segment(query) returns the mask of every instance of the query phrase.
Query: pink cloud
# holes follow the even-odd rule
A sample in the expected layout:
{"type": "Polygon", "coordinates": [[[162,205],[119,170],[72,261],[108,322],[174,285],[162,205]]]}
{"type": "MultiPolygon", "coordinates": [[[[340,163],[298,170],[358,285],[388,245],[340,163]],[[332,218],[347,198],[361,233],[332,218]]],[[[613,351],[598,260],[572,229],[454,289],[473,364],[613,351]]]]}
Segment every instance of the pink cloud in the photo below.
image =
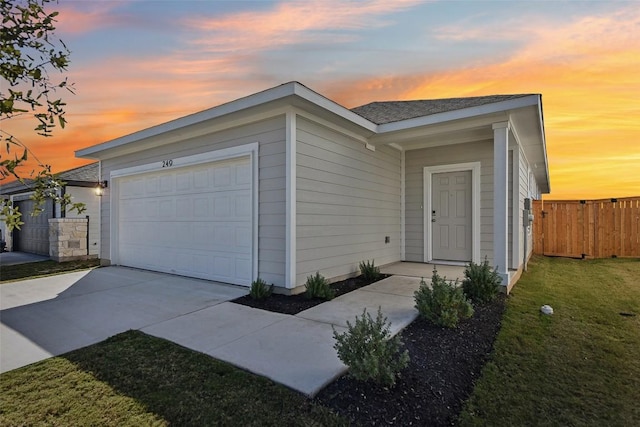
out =
{"type": "Polygon", "coordinates": [[[187,20],[185,23],[188,27],[198,29],[202,34],[195,42],[217,52],[231,52],[244,49],[255,50],[265,48],[273,48],[312,41],[337,42],[351,40],[352,35],[332,33],[332,30],[355,30],[371,27],[388,26],[389,22],[385,15],[404,10],[422,2],[414,0],[377,0],[362,2],[347,2],[336,0],[311,0],[306,2],[279,3],[272,9],[265,11],[245,12],[228,15],[222,18],[199,18],[187,20]]]}
{"type": "Polygon", "coordinates": [[[83,7],[87,4],[70,2],[72,3],[60,3],[56,8],[60,13],[56,18],[58,27],[62,34],[69,34],[76,35],[86,33],[101,28],[113,26],[122,22],[122,18],[113,11],[122,4],[119,2],[91,2],[91,8],[83,7]]]}

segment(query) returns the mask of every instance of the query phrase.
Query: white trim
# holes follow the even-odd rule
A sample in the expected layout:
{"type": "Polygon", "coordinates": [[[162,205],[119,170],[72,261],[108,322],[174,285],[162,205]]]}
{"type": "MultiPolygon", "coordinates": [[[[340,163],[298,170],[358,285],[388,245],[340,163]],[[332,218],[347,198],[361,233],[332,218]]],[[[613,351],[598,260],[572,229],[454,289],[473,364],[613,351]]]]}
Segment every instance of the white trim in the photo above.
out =
{"type": "MultiPolygon", "coordinates": [[[[76,151],[76,157],[97,158],[96,155],[101,152],[126,145],[134,142],[164,134],[168,132],[178,130],[227,115],[281,100],[290,97],[296,97],[304,103],[319,107],[351,122],[371,132],[375,132],[377,128],[376,124],[362,117],[299,83],[294,81],[277,86],[236,100],[199,112],[183,117],[112,140],[76,151]]],[[[295,105],[292,101],[289,105],[295,105]]]]}
{"type": "Polygon", "coordinates": [[[112,264],[120,264],[118,249],[119,245],[118,234],[118,225],[119,203],[118,205],[119,185],[118,178],[134,175],[186,167],[207,163],[239,158],[249,156],[252,172],[252,183],[251,187],[252,201],[252,266],[253,274],[252,281],[258,277],[258,244],[259,200],[259,158],[258,154],[259,148],[259,143],[255,142],[234,147],[188,156],[170,159],[111,171],[109,184],[110,192],[110,229],[110,259],[112,264]],[[171,160],[171,165],[163,164],[166,160],[171,160]]]}
{"type": "Polygon", "coordinates": [[[256,142],[228,148],[177,158],[167,158],[161,161],[111,171],[110,176],[111,179],[120,177],[148,172],[172,169],[180,167],[190,166],[205,163],[224,160],[248,155],[257,154],[259,144],[256,142]],[[168,161],[172,161],[170,165],[167,164],[168,161]]]}
{"type": "Polygon", "coordinates": [[[520,259],[522,259],[519,249],[520,247],[520,220],[521,216],[520,212],[520,168],[520,159],[519,155],[520,149],[517,145],[511,149],[512,167],[512,213],[512,225],[511,229],[512,239],[512,245],[511,250],[512,258],[510,268],[514,269],[518,268],[520,259]]]}
{"type": "MultiPolygon", "coordinates": [[[[99,238],[98,245],[98,258],[102,260],[102,244],[103,240],[102,235],[102,200],[103,196],[97,196],[94,189],[94,196],[99,198],[98,203],[98,240],[99,238]]],[[[98,183],[103,182],[102,175],[102,161],[98,161],[98,183]]]]}
{"type": "Polygon", "coordinates": [[[538,105],[538,95],[529,95],[508,100],[491,103],[479,106],[450,111],[384,124],[378,126],[377,133],[380,134],[440,123],[496,113],[531,106],[538,105]]]}
{"type": "Polygon", "coordinates": [[[508,152],[510,128],[510,124],[507,120],[506,122],[493,123],[492,128],[494,132],[493,151],[494,166],[493,175],[494,188],[493,201],[493,263],[497,268],[503,280],[503,285],[507,287],[509,283],[508,240],[508,196],[508,152]]]}
{"type": "Polygon", "coordinates": [[[295,111],[291,110],[286,113],[286,208],[286,257],[285,280],[285,287],[292,290],[296,285],[296,276],[297,272],[296,265],[296,229],[297,225],[296,216],[296,206],[297,200],[296,196],[297,162],[296,158],[297,154],[296,144],[297,140],[297,124],[295,111]]]}
{"type": "Polygon", "coordinates": [[[431,191],[432,179],[432,175],[436,173],[466,171],[471,171],[472,175],[472,261],[476,263],[480,263],[480,243],[481,241],[480,224],[481,166],[481,162],[471,162],[467,163],[462,163],[423,167],[423,203],[424,207],[423,214],[423,226],[424,234],[423,238],[424,256],[424,262],[433,262],[432,222],[431,220],[432,202],[431,191]]]}
{"type": "MultiPolygon", "coordinates": [[[[319,124],[343,135],[349,138],[354,139],[364,144],[369,143],[369,139],[355,132],[350,131],[339,125],[337,123],[331,122],[322,118],[317,115],[312,114],[296,108],[292,111],[294,111],[296,115],[305,119],[319,124]]],[[[290,108],[285,111],[291,111],[290,108]]]]}
{"type": "Polygon", "coordinates": [[[405,181],[406,165],[406,161],[405,156],[406,152],[403,150],[401,153],[401,216],[400,220],[401,230],[401,260],[405,262],[406,254],[406,185],[405,181]]]}

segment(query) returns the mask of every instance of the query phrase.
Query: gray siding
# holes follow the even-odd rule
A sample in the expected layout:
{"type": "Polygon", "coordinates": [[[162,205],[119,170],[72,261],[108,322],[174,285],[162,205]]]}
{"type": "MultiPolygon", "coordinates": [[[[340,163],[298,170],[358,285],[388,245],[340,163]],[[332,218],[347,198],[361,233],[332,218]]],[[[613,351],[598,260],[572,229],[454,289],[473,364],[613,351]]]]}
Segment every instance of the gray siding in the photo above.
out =
{"type": "Polygon", "coordinates": [[[531,191],[530,176],[531,168],[523,152],[520,150],[520,168],[519,172],[520,186],[519,190],[520,214],[519,224],[521,236],[519,253],[520,255],[519,265],[522,264],[525,252],[525,231],[527,234],[527,244],[526,251],[527,255],[533,250],[532,242],[533,238],[532,233],[532,227],[527,220],[526,224],[523,216],[524,208],[524,199],[529,198],[534,199],[531,191]]]}
{"type": "Polygon", "coordinates": [[[481,165],[480,177],[481,187],[480,205],[481,225],[481,259],[487,256],[491,263],[493,256],[492,244],[493,238],[493,142],[489,140],[462,144],[451,145],[407,151],[405,161],[405,207],[406,211],[405,230],[405,240],[406,244],[405,255],[406,261],[424,262],[424,252],[423,243],[424,235],[423,212],[423,168],[427,166],[433,166],[480,161],[481,165]]]}
{"type": "Polygon", "coordinates": [[[514,184],[513,179],[514,157],[515,155],[515,162],[518,163],[519,159],[518,149],[517,148],[508,152],[508,185],[507,187],[508,201],[508,262],[510,269],[513,265],[513,223],[514,219],[513,210],[513,202],[514,198],[513,187],[514,184]]]}
{"type": "Polygon", "coordinates": [[[389,147],[378,147],[375,152],[367,150],[362,142],[354,140],[340,133],[306,119],[297,117],[297,162],[296,219],[297,271],[296,284],[301,285],[306,281],[306,277],[318,271],[328,279],[357,272],[359,263],[364,260],[373,260],[380,265],[400,260],[400,166],[401,152],[389,147]],[[385,236],[390,236],[390,243],[385,244],[385,236]]]}
{"type": "MultiPolygon", "coordinates": [[[[285,280],[285,166],[285,115],[206,135],[102,161],[102,179],[109,179],[110,172],[114,170],[156,162],[171,158],[183,157],[255,142],[259,142],[259,199],[258,274],[263,279],[278,286],[284,286],[285,280]]],[[[108,190],[102,198],[102,236],[101,252],[102,258],[109,259],[110,231],[110,201],[108,190]]]]}

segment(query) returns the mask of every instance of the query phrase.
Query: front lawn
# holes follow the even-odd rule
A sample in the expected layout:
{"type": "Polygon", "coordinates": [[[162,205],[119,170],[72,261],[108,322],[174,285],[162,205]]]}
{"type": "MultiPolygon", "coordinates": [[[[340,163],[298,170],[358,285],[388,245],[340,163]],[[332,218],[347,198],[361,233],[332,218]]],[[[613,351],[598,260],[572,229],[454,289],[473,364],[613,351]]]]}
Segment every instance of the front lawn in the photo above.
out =
{"type": "Polygon", "coordinates": [[[601,425],[631,426],[640,425],[640,260],[619,259],[597,260],[578,260],[537,257],[511,294],[496,343],[492,361],[488,363],[461,417],[461,425],[511,426],[516,425],[601,425]],[[538,313],[543,304],[550,304],[556,313],[548,317],[538,313]]]}
{"type": "MultiPolygon", "coordinates": [[[[591,261],[536,257],[508,299],[505,312],[493,352],[460,416],[460,425],[512,426],[517,425],[640,425],[640,260],[597,260],[591,261]],[[545,317],[538,311],[543,304],[551,305],[556,313],[545,317]]],[[[322,398],[311,401],[284,387],[175,344],[137,332],[126,332],[95,345],[0,375],[0,425],[338,425],[346,423],[322,406],[321,402],[364,424],[387,422],[406,425],[408,411],[418,411],[422,416],[413,424],[432,425],[450,422],[448,416],[441,419],[420,410],[418,404],[431,407],[427,400],[443,400],[438,394],[438,369],[430,368],[426,373],[417,368],[402,374],[407,378],[417,375],[433,393],[421,402],[411,401],[409,407],[389,403],[388,396],[363,391],[339,402],[353,404],[344,412],[332,398],[345,390],[335,388],[343,379],[329,386],[322,398]],[[370,408],[382,407],[386,416],[352,415],[370,408]],[[386,409],[400,410],[402,416],[396,416],[386,409]],[[365,399],[374,401],[361,404],[360,400],[365,399]]],[[[449,339],[430,347],[421,339],[432,327],[415,322],[402,334],[410,349],[422,344],[424,352],[441,350],[428,358],[437,365],[438,361],[459,358],[472,339],[457,342],[449,339]]],[[[362,387],[367,390],[383,392],[377,387],[362,387]]]]}
{"type": "Polygon", "coordinates": [[[113,337],[103,342],[0,375],[0,426],[34,425],[141,426],[276,425],[340,425],[340,419],[285,387],[162,339],[149,336],[140,332],[130,331],[113,337]]]}
{"type": "Polygon", "coordinates": [[[76,261],[58,262],[51,260],[20,264],[6,266],[2,266],[0,272],[0,282],[4,282],[25,279],[29,279],[38,277],[64,273],[92,268],[96,267],[100,265],[100,260],[96,258],[76,261]]]}

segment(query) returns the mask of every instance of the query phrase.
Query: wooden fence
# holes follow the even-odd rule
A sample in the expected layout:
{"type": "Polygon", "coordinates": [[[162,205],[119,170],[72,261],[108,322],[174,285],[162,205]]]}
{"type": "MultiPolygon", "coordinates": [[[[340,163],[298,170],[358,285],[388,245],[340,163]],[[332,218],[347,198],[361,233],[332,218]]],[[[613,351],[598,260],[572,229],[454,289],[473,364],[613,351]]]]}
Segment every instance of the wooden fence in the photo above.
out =
{"type": "Polygon", "coordinates": [[[584,258],[640,257],[640,197],[608,199],[586,201],[533,201],[534,222],[533,226],[534,253],[553,256],[584,258]]]}

